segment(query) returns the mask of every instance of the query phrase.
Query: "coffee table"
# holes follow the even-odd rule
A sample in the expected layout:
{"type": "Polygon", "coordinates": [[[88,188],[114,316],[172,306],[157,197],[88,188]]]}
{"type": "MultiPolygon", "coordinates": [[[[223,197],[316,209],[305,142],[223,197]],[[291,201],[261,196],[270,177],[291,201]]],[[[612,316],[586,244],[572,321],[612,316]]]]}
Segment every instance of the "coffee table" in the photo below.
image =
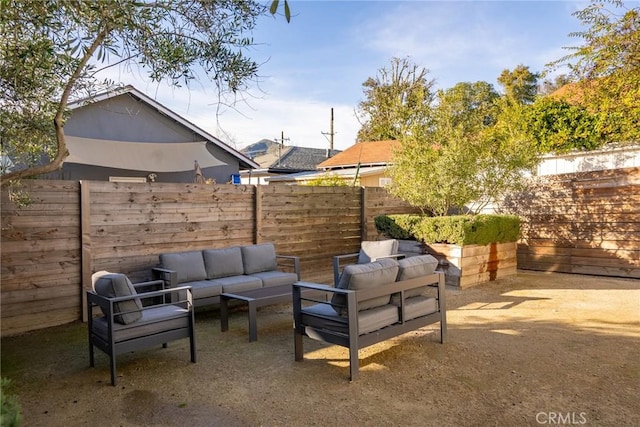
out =
{"type": "MultiPolygon", "coordinates": [[[[228,330],[228,300],[236,300],[246,302],[248,306],[249,334],[249,342],[257,341],[257,308],[265,306],[292,302],[292,284],[260,288],[251,290],[225,293],[220,294],[220,305],[221,331],[224,332],[228,330]]],[[[297,282],[301,284],[307,282],[297,282]]]]}

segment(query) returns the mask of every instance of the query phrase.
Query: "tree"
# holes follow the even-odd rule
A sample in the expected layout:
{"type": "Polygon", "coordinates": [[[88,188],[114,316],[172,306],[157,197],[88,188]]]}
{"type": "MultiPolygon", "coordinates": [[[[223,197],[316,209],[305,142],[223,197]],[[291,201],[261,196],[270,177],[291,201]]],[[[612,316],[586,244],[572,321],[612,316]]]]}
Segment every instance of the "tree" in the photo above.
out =
{"type": "Polygon", "coordinates": [[[640,7],[628,9],[621,0],[594,0],[590,5],[574,14],[588,28],[584,31],[569,34],[584,40],[582,46],[569,48],[573,52],[547,66],[552,70],[564,64],[569,66],[571,79],[577,83],[571,102],[576,103],[586,108],[590,112],[599,116],[602,132],[606,143],[633,141],[640,141],[640,53],[640,7]]]}
{"type": "Polygon", "coordinates": [[[591,113],[584,108],[577,105],[572,105],[565,100],[548,97],[541,97],[527,110],[525,121],[527,125],[527,129],[542,154],[551,152],[560,153],[572,150],[593,150],[601,147],[604,143],[601,131],[600,117],[591,113]]]}
{"type": "Polygon", "coordinates": [[[378,71],[378,75],[374,78],[369,78],[362,84],[366,99],[359,103],[357,111],[362,126],[357,135],[357,141],[395,140],[401,138],[411,129],[429,117],[429,111],[433,98],[432,88],[435,81],[427,79],[428,70],[417,66],[408,59],[393,58],[389,69],[383,68],[378,71]]]}
{"type": "Polygon", "coordinates": [[[506,96],[510,97],[519,102],[525,104],[529,104],[534,102],[537,92],[537,83],[539,78],[539,74],[530,72],[529,67],[520,64],[512,71],[507,69],[503,70],[497,80],[500,85],[504,88],[506,96]]]}
{"type": "Polygon", "coordinates": [[[552,79],[548,78],[545,78],[538,88],[538,94],[542,96],[549,95],[556,91],[562,87],[570,83],[570,77],[566,74],[559,74],[552,79]]]}
{"type": "Polygon", "coordinates": [[[506,97],[501,98],[490,84],[485,82],[460,83],[450,89],[438,91],[437,99],[430,125],[416,128],[402,140],[401,148],[394,156],[390,174],[393,178],[391,192],[414,206],[437,215],[447,215],[452,208],[478,208],[514,188],[521,182],[523,171],[532,169],[537,163],[536,151],[520,119],[525,106],[506,97]]]}
{"type": "MultiPolygon", "coordinates": [[[[0,138],[3,154],[10,154],[14,162],[23,168],[2,175],[2,184],[24,177],[46,173],[59,169],[68,154],[63,129],[67,104],[70,99],[90,96],[105,85],[110,86],[114,82],[98,82],[95,76],[101,63],[106,67],[123,63],[136,64],[146,70],[153,81],[165,81],[174,86],[186,85],[195,80],[208,77],[220,96],[234,96],[245,88],[257,75],[258,65],[245,55],[245,50],[254,43],[247,34],[254,28],[257,18],[266,12],[266,7],[257,1],[229,0],[214,0],[202,2],[187,2],[180,0],[158,0],[150,3],[136,0],[85,1],[65,0],[38,1],[18,0],[1,0],[0,37],[3,41],[0,47],[0,138]],[[53,159],[48,164],[37,165],[44,153],[53,159]]],[[[288,3],[285,1],[285,15],[289,17],[288,3]]]]}

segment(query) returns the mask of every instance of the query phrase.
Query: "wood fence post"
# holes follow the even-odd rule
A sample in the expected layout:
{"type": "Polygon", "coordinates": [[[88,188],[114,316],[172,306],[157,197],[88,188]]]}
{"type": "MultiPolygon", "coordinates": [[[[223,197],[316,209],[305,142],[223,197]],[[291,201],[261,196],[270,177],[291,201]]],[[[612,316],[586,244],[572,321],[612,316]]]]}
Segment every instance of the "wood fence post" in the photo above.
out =
{"type": "Polygon", "coordinates": [[[91,278],[92,274],[92,264],[91,237],[90,186],[88,181],[80,180],[80,209],[81,243],[81,294],[82,322],[88,322],[88,310],[86,298],[86,291],[92,288],[91,278]]]}
{"type": "Polygon", "coordinates": [[[361,187],[361,241],[367,240],[368,236],[367,223],[367,218],[368,214],[367,207],[368,200],[367,189],[366,187],[361,187]]]}
{"type": "Polygon", "coordinates": [[[255,230],[254,243],[260,243],[261,237],[260,239],[262,224],[262,194],[261,185],[257,184],[255,187],[255,202],[254,206],[255,222],[255,230]]]}

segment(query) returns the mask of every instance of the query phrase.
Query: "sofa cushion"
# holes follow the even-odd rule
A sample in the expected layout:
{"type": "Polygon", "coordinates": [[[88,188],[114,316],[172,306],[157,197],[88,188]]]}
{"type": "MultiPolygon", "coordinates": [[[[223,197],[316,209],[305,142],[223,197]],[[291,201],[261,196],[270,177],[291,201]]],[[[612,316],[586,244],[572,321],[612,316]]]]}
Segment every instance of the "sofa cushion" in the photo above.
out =
{"type": "Polygon", "coordinates": [[[244,291],[253,289],[262,288],[262,282],[259,278],[250,276],[242,275],[237,276],[232,276],[210,280],[211,283],[215,285],[222,285],[222,293],[231,293],[244,291]]]}
{"type": "Polygon", "coordinates": [[[220,284],[213,283],[209,280],[204,280],[200,281],[186,282],[181,286],[187,286],[187,285],[191,287],[192,296],[194,300],[218,296],[222,293],[222,285],[220,284]]]}
{"type": "Polygon", "coordinates": [[[264,271],[266,272],[255,273],[251,274],[251,277],[255,277],[261,279],[263,288],[264,287],[276,286],[281,285],[292,284],[298,280],[297,274],[295,273],[276,271],[264,271]]]}
{"type": "Polygon", "coordinates": [[[404,320],[410,320],[418,317],[427,315],[436,312],[438,309],[438,304],[436,299],[431,297],[421,296],[418,296],[409,298],[405,299],[404,311],[404,320]]]}
{"type": "MultiPolygon", "coordinates": [[[[315,328],[326,329],[347,334],[349,333],[347,319],[336,311],[330,304],[321,303],[301,308],[301,314],[304,324],[315,328]]],[[[376,331],[399,321],[399,314],[398,309],[395,305],[386,304],[386,305],[358,312],[358,334],[361,335],[376,331]]]]}
{"type": "Polygon", "coordinates": [[[203,258],[202,251],[193,251],[189,252],[173,253],[160,254],[160,262],[163,268],[176,271],[178,283],[190,282],[192,281],[205,280],[207,275],[203,258]]]}
{"type": "Polygon", "coordinates": [[[203,255],[207,277],[209,279],[239,275],[244,275],[241,247],[230,247],[229,248],[217,249],[208,249],[203,251],[203,255]]]}
{"type": "MultiPolygon", "coordinates": [[[[437,259],[431,255],[422,255],[402,259],[398,261],[399,270],[396,281],[402,281],[420,277],[428,276],[434,272],[438,265],[437,259]]],[[[428,286],[423,286],[418,288],[410,289],[404,292],[405,298],[413,297],[421,295],[428,289],[428,286]]],[[[400,297],[398,293],[392,296],[391,302],[397,305],[400,303],[400,297]]]]}
{"type": "Polygon", "coordinates": [[[389,240],[373,241],[363,241],[361,244],[361,248],[358,257],[357,263],[360,264],[368,263],[379,258],[389,256],[397,253],[398,249],[398,241],[395,239],[387,239],[389,240]]]}
{"type": "MultiPolygon", "coordinates": [[[[386,285],[395,282],[398,270],[398,262],[392,259],[381,259],[372,263],[349,265],[345,267],[339,279],[337,288],[352,290],[369,289],[386,285]]],[[[390,296],[382,296],[359,302],[359,311],[368,309],[388,304],[390,301],[390,296]]],[[[333,293],[332,302],[335,306],[346,306],[346,296],[337,293],[333,293]]],[[[346,308],[337,307],[341,314],[346,314],[346,308]]]]}
{"type": "Polygon", "coordinates": [[[276,270],[277,266],[276,254],[274,245],[271,243],[263,243],[265,244],[260,244],[244,246],[241,247],[244,270],[245,275],[267,271],[276,270]]]}
{"type": "MultiPolygon", "coordinates": [[[[138,294],[132,284],[126,275],[115,273],[104,274],[97,278],[94,285],[94,289],[97,294],[106,298],[111,298],[129,296],[138,294]]],[[[113,303],[114,313],[123,313],[114,316],[114,321],[121,324],[130,324],[139,320],[142,316],[142,304],[139,298],[113,303]]],[[[106,315],[105,307],[101,307],[102,311],[106,315]]]]}

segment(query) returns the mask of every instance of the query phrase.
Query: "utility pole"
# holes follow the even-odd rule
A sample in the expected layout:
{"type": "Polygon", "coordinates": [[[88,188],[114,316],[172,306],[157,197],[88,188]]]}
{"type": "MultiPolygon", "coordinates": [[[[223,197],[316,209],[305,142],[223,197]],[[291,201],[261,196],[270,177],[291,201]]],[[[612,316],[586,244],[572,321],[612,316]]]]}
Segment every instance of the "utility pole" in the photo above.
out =
{"type": "Polygon", "coordinates": [[[329,144],[329,149],[332,150],[334,149],[334,134],[335,136],[334,127],[334,110],[332,106],[331,111],[330,128],[330,132],[321,132],[324,136],[328,135],[330,136],[329,140],[330,146],[329,144]]]}
{"type": "Polygon", "coordinates": [[[275,142],[279,143],[278,144],[278,166],[280,166],[281,159],[282,155],[282,148],[284,145],[285,141],[289,141],[291,139],[289,138],[284,138],[284,131],[281,131],[281,139],[275,138],[275,142]]]}

